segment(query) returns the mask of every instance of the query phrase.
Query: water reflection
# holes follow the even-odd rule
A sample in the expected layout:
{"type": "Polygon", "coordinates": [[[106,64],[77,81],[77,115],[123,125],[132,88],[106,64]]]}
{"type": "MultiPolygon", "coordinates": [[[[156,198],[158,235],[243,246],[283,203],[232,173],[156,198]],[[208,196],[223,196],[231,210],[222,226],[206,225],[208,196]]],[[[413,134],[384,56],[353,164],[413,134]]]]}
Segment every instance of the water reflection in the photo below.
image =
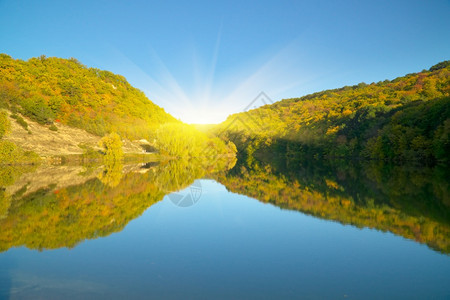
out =
{"type": "Polygon", "coordinates": [[[367,227],[390,232],[421,243],[425,243],[431,248],[444,253],[450,253],[450,199],[449,170],[443,166],[437,166],[432,168],[424,167],[386,165],[379,162],[316,162],[306,161],[293,163],[282,159],[265,162],[253,159],[240,162],[232,171],[220,173],[213,178],[223,184],[232,192],[246,195],[264,202],[268,202],[285,209],[296,210],[317,217],[359,227],[367,227]]]}
{"type": "Polygon", "coordinates": [[[84,240],[107,236],[111,233],[121,231],[129,222],[142,214],[147,208],[171,193],[171,201],[179,206],[194,205],[198,191],[192,192],[193,184],[196,179],[205,177],[214,179],[225,186],[231,192],[245,195],[287,209],[299,211],[319,218],[331,220],[361,228],[367,227],[390,232],[427,245],[431,248],[443,253],[450,253],[450,186],[446,179],[450,177],[446,167],[423,168],[394,166],[374,163],[363,163],[335,162],[326,164],[317,162],[292,162],[281,160],[261,161],[247,158],[244,163],[224,158],[213,162],[172,160],[163,162],[132,165],[113,164],[104,166],[47,166],[23,168],[3,167],[0,173],[0,251],[20,246],[41,250],[75,246],[84,240]],[[190,187],[186,194],[174,192],[190,187]]]}
{"type": "Polygon", "coordinates": [[[236,160],[224,158],[211,167],[206,161],[202,164],[179,160],[173,160],[165,162],[123,166],[119,163],[102,166],[41,166],[37,170],[9,167],[2,170],[2,179],[0,191],[0,251],[5,251],[12,247],[25,246],[31,249],[53,249],[63,247],[74,247],[83,240],[103,237],[122,230],[128,222],[139,216],[151,205],[163,199],[166,194],[180,190],[192,184],[194,180],[215,172],[232,168],[236,160]]]}
{"type": "Polygon", "coordinates": [[[448,257],[412,241],[423,243],[443,253],[448,253],[449,229],[448,188],[446,168],[409,168],[371,164],[339,164],[275,162],[248,160],[233,167],[234,161],[219,161],[212,163],[174,161],[124,166],[112,178],[120,177],[117,185],[103,179],[116,168],[101,166],[46,166],[28,170],[3,169],[2,214],[0,223],[0,299],[103,299],[190,298],[227,299],[272,298],[276,299],[311,298],[335,299],[344,297],[361,299],[380,298],[445,298],[449,295],[448,282],[450,267],[448,257]],[[201,200],[190,208],[181,208],[168,194],[196,196],[201,185],[201,200]],[[380,230],[397,234],[383,234],[380,230]],[[368,227],[378,230],[357,228],[368,227]]]}

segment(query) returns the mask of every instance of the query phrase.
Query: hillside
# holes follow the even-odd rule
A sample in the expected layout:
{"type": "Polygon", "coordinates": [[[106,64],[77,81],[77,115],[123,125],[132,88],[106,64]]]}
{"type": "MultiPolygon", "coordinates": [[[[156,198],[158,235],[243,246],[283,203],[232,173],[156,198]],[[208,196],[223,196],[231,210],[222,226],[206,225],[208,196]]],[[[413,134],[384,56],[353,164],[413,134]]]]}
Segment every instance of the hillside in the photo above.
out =
{"type": "Polygon", "coordinates": [[[75,59],[47,58],[43,56],[25,61],[12,58],[4,54],[0,54],[0,105],[14,112],[19,111],[24,115],[41,124],[47,124],[60,123],[83,129],[95,135],[102,136],[110,132],[117,132],[123,137],[134,139],[150,136],[160,124],[168,122],[177,122],[177,120],[146,98],[143,92],[131,86],[124,77],[110,72],[84,66],[75,59]]]}
{"type": "Polygon", "coordinates": [[[5,54],[0,54],[0,118],[0,137],[4,139],[0,145],[0,161],[17,161],[26,159],[9,159],[4,157],[11,157],[9,149],[18,146],[24,150],[33,151],[42,156],[54,155],[77,154],[84,153],[83,145],[96,148],[101,137],[111,133],[117,133],[125,143],[125,152],[142,152],[142,148],[137,144],[127,142],[145,139],[151,142],[151,148],[156,148],[160,153],[176,157],[184,157],[224,154],[233,152],[233,147],[225,145],[221,139],[213,138],[177,120],[147,98],[143,92],[131,86],[124,77],[110,72],[84,66],[74,58],[66,59],[42,56],[25,61],[12,58],[5,54]],[[7,143],[6,140],[15,144],[7,143]]]}
{"type": "Polygon", "coordinates": [[[295,159],[303,157],[329,158],[334,157],[352,157],[376,159],[401,162],[414,160],[431,162],[448,161],[450,150],[449,136],[450,132],[450,61],[445,61],[421,72],[411,74],[391,80],[368,84],[364,83],[316,93],[299,98],[287,99],[246,112],[232,115],[213,130],[217,133],[226,136],[237,145],[240,152],[248,154],[257,153],[277,153],[295,159]]]}

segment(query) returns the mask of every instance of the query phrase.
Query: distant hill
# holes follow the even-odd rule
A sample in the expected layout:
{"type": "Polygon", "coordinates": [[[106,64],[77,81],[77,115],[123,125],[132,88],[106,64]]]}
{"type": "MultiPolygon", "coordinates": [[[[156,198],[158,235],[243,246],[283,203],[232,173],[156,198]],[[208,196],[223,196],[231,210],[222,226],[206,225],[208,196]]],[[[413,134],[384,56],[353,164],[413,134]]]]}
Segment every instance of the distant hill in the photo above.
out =
{"type": "Polygon", "coordinates": [[[215,132],[226,136],[235,143],[241,153],[248,154],[258,153],[271,154],[276,153],[295,159],[306,157],[326,158],[339,157],[352,157],[376,159],[401,162],[414,160],[424,162],[449,161],[450,151],[450,61],[444,61],[424,71],[407,75],[391,80],[368,84],[364,83],[316,93],[297,98],[287,99],[246,112],[232,115],[223,123],[215,127],[215,132]]]}

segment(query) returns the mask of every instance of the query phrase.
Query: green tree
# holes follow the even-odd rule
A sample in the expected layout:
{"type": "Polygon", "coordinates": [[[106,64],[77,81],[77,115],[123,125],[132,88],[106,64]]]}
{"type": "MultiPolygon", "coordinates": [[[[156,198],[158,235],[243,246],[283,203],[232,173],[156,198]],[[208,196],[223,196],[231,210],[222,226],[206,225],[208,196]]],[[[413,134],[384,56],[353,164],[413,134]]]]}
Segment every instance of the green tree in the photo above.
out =
{"type": "Polygon", "coordinates": [[[104,156],[105,161],[121,161],[123,157],[122,142],[120,136],[116,133],[111,133],[100,140],[99,144],[104,150],[105,158],[104,156]]]}
{"type": "Polygon", "coordinates": [[[123,175],[122,176],[123,165],[121,161],[114,160],[116,161],[107,160],[104,168],[103,172],[100,173],[98,177],[101,182],[106,185],[110,187],[114,187],[118,185],[123,175]]]}

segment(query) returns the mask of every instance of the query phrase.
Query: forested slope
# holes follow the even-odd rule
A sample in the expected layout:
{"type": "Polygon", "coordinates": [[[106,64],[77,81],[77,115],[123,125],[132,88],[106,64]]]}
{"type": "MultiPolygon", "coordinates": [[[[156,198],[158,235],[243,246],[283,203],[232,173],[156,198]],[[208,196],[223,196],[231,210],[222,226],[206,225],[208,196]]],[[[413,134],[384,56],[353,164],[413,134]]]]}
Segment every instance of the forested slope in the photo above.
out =
{"type": "Polygon", "coordinates": [[[240,151],[251,155],[256,151],[281,153],[288,157],[353,157],[379,159],[393,161],[448,161],[450,150],[449,136],[450,132],[450,61],[445,61],[421,72],[411,74],[391,80],[368,84],[364,83],[316,93],[299,98],[287,99],[246,112],[232,115],[214,130],[225,135],[236,144],[240,151]]]}
{"type": "Polygon", "coordinates": [[[3,108],[10,108],[13,112],[17,111],[42,124],[50,124],[54,122],[59,122],[83,129],[100,136],[110,132],[117,132],[122,136],[132,139],[149,135],[159,124],[177,121],[162,109],[147,99],[143,92],[131,86],[124,77],[110,72],[84,66],[75,59],[48,58],[43,56],[25,61],[12,58],[4,54],[0,54],[0,100],[3,108]]]}

